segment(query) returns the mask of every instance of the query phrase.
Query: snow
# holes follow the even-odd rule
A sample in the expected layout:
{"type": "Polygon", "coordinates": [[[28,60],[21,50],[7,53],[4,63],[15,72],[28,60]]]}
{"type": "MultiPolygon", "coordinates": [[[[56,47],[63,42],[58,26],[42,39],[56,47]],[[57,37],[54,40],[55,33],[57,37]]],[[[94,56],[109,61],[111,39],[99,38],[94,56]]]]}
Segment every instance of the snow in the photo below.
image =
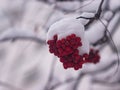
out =
{"type": "Polygon", "coordinates": [[[13,28],[9,28],[9,29],[2,33],[0,37],[0,40],[7,38],[5,39],[9,38],[8,39],[10,38],[19,37],[31,37],[29,36],[35,37],[35,33],[31,31],[27,32],[25,31],[27,30],[21,30],[13,28]]]}
{"type": "MultiPolygon", "coordinates": [[[[94,13],[84,12],[78,17],[92,18],[96,15],[94,13]]],[[[89,21],[89,19],[79,18],[80,22],[84,25],[86,25],[89,21]]]]}
{"type": "MultiPolygon", "coordinates": [[[[105,27],[100,21],[96,21],[98,22],[95,22],[93,26],[91,27],[86,31],[85,30],[85,34],[90,43],[94,43],[101,39],[103,36],[105,31],[105,27]]],[[[108,25],[106,24],[109,23],[105,20],[102,20],[104,24],[108,25]]]]}
{"type": "Polygon", "coordinates": [[[108,21],[109,20],[113,17],[113,12],[112,11],[108,11],[104,14],[103,18],[108,21]]]}
{"type": "Polygon", "coordinates": [[[65,1],[61,2],[56,2],[56,6],[61,9],[64,10],[69,11],[73,11],[79,8],[81,4],[79,1],[65,1]]]}
{"type": "Polygon", "coordinates": [[[76,34],[77,36],[81,37],[81,40],[83,38],[84,34],[84,27],[81,23],[80,21],[73,17],[71,18],[66,18],[59,21],[55,23],[49,28],[47,36],[47,41],[50,40],[52,40],[54,35],[58,34],[56,35],[58,35],[58,39],[61,39],[67,36],[68,35],[70,35],[72,33],[76,34]]]}
{"type": "Polygon", "coordinates": [[[81,6],[77,9],[77,11],[88,12],[96,13],[96,12],[101,1],[102,0],[87,0],[83,2],[81,6]]]}
{"type": "Polygon", "coordinates": [[[109,7],[112,11],[120,8],[120,1],[118,0],[110,0],[109,5],[109,7]]]}
{"type": "Polygon", "coordinates": [[[3,0],[0,0],[1,3],[0,3],[0,8],[5,9],[6,8],[6,11],[7,9],[11,9],[12,8],[12,9],[18,9],[18,7],[20,7],[23,4],[24,0],[12,0],[12,3],[11,0],[4,0],[4,1],[3,0]],[[9,5],[9,6],[8,5],[9,5]],[[9,7],[9,8],[8,7],[9,7]]]}
{"type": "Polygon", "coordinates": [[[31,1],[26,4],[25,11],[22,22],[21,21],[21,25],[20,23],[22,29],[33,30],[35,29],[35,26],[39,26],[38,29],[40,26],[44,27],[50,16],[48,16],[52,14],[54,9],[53,10],[54,6],[50,5],[52,6],[50,6],[41,2],[35,1],[31,1]],[[40,19],[41,18],[43,19],[40,19]]]}
{"type": "Polygon", "coordinates": [[[0,9],[0,32],[8,28],[9,28],[10,24],[10,22],[6,15],[4,14],[3,10],[0,9]]]}
{"type": "Polygon", "coordinates": [[[52,24],[61,19],[64,17],[64,13],[57,10],[55,10],[49,19],[48,22],[47,21],[45,27],[48,29],[52,24]]]}
{"type": "Polygon", "coordinates": [[[91,83],[91,79],[92,79],[90,75],[87,75],[87,77],[83,77],[81,81],[82,81],[79,85],[77,89],[80,90],[89,90],[91,88],[91,84],[88,83],[91,83]]]}
{"type": "Polygon", "coordinates": [[[116,26],[114,25],[119,24],[118,21],[119,23],[120,16],[120,12],[119,12],[117,13],[116,13],[114,17],[112,19],[108,26],[108,29],[111,33],[112,31],[116,26]]]}
{"type": "Polygon", "coordinates": [[[113,37],[113,39],[115,43],[116,47],[119,47],[117,48],[120,53],[120,42],[118,42],[118,38],[120,35],[120,25],[118,28],[118,32],[117,30],[115,34],[113,37]]]}
{"type": "Polygon", "coordinates": [[[86,35],[82,41],[82,46],[78,48],[80,56],[81,55],[82,55],[86,53],[89,54],[90,46],[88,39],[87,40],[86,35]]]}

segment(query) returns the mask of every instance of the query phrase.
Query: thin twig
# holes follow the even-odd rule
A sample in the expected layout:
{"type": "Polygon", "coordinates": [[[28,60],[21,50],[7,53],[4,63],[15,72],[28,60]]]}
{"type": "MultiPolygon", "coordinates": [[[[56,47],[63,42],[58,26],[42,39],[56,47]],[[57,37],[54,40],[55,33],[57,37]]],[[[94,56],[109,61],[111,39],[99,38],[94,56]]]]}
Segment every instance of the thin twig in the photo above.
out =
{"type": "Polygon", "coordinates": [[[95,21],[93,20],[98,20],[99,19],[102,12],[102,7],[104,0],[101,0],[101,2],[97,11],[94,17],[91,17],[89,18],[81,16],[76,18],[77,19],[81,18],[85,19],[89,19],[89,22],[84,26],[87,27],[93,22],[95,21]]]}
{"type": "MultiPolygon", "coordinates": [[[[112,76],[116,75],[117,71],[118,73],[119,67],[120,62],[119,53],[117,49],[116,45],[113,40],[111,34],[104,23],[103,23],[101,19],[98,20],[103,24],[106,29],[106,31],[108,34],[111,41],[116,52],[116,54],[118,58],[118,64],[117,68],[115,72],[112,76]]],[[[110,76],[110,78],[111,78],[111,77],[110,76]]]]}

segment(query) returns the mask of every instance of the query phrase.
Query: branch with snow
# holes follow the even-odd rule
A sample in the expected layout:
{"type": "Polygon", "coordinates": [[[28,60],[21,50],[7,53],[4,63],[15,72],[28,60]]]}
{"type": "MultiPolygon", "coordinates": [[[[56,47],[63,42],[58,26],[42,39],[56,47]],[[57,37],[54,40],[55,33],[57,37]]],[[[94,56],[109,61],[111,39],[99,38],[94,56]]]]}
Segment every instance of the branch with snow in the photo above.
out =
{"type": "Polygon", "coordinates": [[[31,41],[42,44],[45,44],[45,40],[43,40],[39,37],[36,36],[34,32],[30,31],[23,30],[19,30],[12,28],[7,30],[6,30],[0,34],[0,42],[11,41],[22,40],[26,40],[31,41]]]}

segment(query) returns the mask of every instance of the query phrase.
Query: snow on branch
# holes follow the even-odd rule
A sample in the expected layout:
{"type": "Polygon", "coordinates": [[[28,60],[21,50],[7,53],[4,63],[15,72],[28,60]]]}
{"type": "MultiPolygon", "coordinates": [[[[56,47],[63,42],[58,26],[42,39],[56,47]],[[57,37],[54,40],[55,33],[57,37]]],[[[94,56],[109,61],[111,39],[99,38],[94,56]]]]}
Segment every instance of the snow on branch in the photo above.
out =
{"type": "Polygon", "coordinates": [[[26,40],[33,41],[38,43],[45,44],[45,40],[43,40],[35,35],[35,33],[31,31],[19,30],[17,30],[13,28],[6,30],[2,33],[0,35],[0,42],[10,41],[11,39],[11,41],[22,40],[26,40]]]}

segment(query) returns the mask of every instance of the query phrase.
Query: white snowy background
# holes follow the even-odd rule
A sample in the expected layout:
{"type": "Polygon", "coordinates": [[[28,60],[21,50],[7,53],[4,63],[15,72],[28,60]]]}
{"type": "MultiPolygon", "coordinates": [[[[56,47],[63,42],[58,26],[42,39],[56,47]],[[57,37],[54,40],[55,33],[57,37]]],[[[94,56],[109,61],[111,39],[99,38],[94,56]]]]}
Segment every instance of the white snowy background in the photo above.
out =
{"type": "MultiPolygon", "coordinates": [[[[90,13],[96,13],[97,10],[102,0],[0,0],[0,90],[120,90],[120,66],[118,69],[117,73],[114,75],[118,65],[118,59],[117,54],[112,43],[113,42],[108,42],[101,45],[97,45],[97,47],[100,51],[101,59],[99,63],[95,65],[91,64],[86,64],[82,69],[77,71],[70,69],[65,70],[62,65],[59,61],[57,57],[49,53],[48,47],[46,43],[46,35],[50,26],[55,22],[63,18],[68,17],[79,16],[81,15],[87,17],[91,17],[89,15],[83,14],[83,12],[90,13]]],[[[104,22],[110,32],[120,54],[120,0],[104,0],[102,9],[103,9],[101,16],[102,21],[104,22]]],[[[99,21],[96,21],[86,28],[86,35],[91,44],[95,42],[104,36],[104,32],[105,28],[103,24],[99,21]]]]}

